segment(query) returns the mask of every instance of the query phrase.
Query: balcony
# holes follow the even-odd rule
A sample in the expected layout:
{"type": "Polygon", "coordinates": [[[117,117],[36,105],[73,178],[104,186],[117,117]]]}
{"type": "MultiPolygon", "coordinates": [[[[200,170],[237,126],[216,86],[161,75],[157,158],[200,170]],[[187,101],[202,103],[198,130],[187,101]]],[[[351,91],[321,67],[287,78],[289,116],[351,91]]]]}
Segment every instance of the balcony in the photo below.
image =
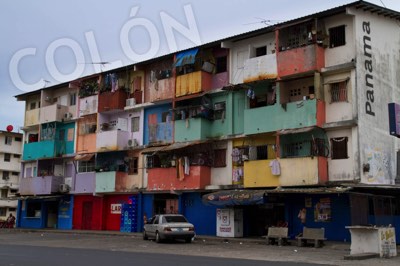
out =
{"type": "Polygon", "coordinates": [[[155,102],[163,100],[171,99],[174,97],[175,85],[176,80],[173,76],[173,78],[169,78],[157,80],[155,82],[151,82],[149,88],[150,102],[155,102]]]}
{"type": "Polygon", "coordinates": [[[197,93],[201,92],[208,91],[211,89],[212,80],[212,76],[211,74],[204,71],[198,71],[187,74],[181,75],[176,78],[176,85],[175,96],[178,97],[197,93]]]}
{"type": "Polygon", "coordinates": [[[65,141],[45,140],[45,141],[26,143],[24,144],[23,153],[23,158],[21,158],[25,161],[30,160],[35,160],[43,158],[49,158],[58,157],[62,155],[67,153],[67,146],[65,141]]]}
{"type": "Polygon", "coordinates": [[[204,140],[210,136],[212,123],[211,121],[205,118],[197,117],[199,118],[192,118],[185,120],[176,120],[174,124],[175,129],[175,133],[174,137],[176,142],[181,142],[197,140],[204,140]]]}
{"type": "Polygon", "coordinates": [[[94,95],[90,96],[82,98],[79,99],[79,115],[80,117],[88,115],[97,113],[98,107],[98,95],[94,95]]]}
{"type": "Polygon", "coordinates": [[[4,199],[0,199],[0,206],[3,207],[13,208],[17,208],[18,202],[17,200],[10,200],[4,199]]]}
{"type": "Polygon", "coordinates": [[[279,77],[282,77],[291,75],[304,73],[314,71],[320,71],[325,65],[324,48],[317,44],[312,44],[288,50],[283,50],[277,53],[278,73],[279,77]]]}
{"type": "Polygon", "coordinates": [[[96,180],[96,173],[94,172],[86,172],[82,173],[77,173],[75,179],[75,183],[74,188],[72,192],[75,194],[87,194],[85,193],[91,194],[95,192],[96,180]]]}
{"type": "Polygon", "coordinates": [[[77,153],[92,153],[96,152],[97,148],[96,147],[96,133],[92,133],[90,134],[78,135],[77,138],[77,153]]]}
{"type": "Polygon", "coordinates": [[[252,58],[246,60],[244,65],[243,82],[244,83],[258,81],[268,79],[275,79],[277,76],[277,67],[276,54],[271,54],[252,58]]]}
{"type": "Polygon", "coordinates": [[[24,126],[27,127],[32,126],[39,125],[40,121],[39,123],[40,117],[39,118],[40,113],[40,109],[38,108],[36,109],[30,110],[25,112],[25,117],[24,126]]]}
{"type": "Polygon", "coordinates": [[[103,193],[122,192],[126,192],[130,191],[130,187],[126,184],[128,184],[128,180],[129,178],[127,173],[125,172],[109,171],[111,172],[96,172],[95,191],[97,193],[103,193]]]}
{"type": "Polygon", "coordinates": [[[167,143],[172,141],[173,127],[173,123],[171,122],[164,122],[153,125],[149,125],[149,143],[167,143]]]}
{"type": "Polygon", "coordinates": [[[48,195],[52,193],[55,193],[59,191],[59,185],[63,183],[64,179],[64,177],[60,176],[39,176],[37,177],[32,177],[22,178],[20,181],[19,193],[22,195],[48,195]]]}
{"type": "Polygon", "coordinates": [[[130,137],[130,132],[126,131],[116,130],[112,130],[108,131],[103,131],[96,134],[96,148],[97,152],[110,151],[115,151],[127,149],[128,145],[128,141],[130,137]]]}
{"type": "Polygon", "coordinates": [[[123,110],[126,105],[126,100],[128,97],[128,93],[124,90],[120,89],[113,92],[108,91],[100,93],[98,103],[98,112],[106,112],[116,110],[123,110]]]}
{"type": "Polygon", "coordinates": [[[324,107],[324,102],[316,99],[309,99],[307,100],[287,103],[248,109],[244,110],[244,134],[254,134],[271,132],[283,129],[297,128],[313,126],[321,126],[324,122],[325,118],[324,107]]]}
{"type": "Polygon", "coordinates": [[[256,160],[252,161],[244,161],[244,188],[271,187],[276,187],[280,185],[280,177],[278,176],[272,175],[270,165],[271,160],[256,160]]]}
{"type": "Polygon", "coordinates": [[[177,171],[175,167],[169,168],[156,168],[148,169],[148,178],[147,191],[159,191],[180,190],[184,190],[203,189],[210,184],[211,176],[211,171],[210,167],[206,166],[190,166],[190,174],[184,176],[183,180],[178,179],[177,171]]]}
{"type": "Polygon", "coordinates": [[[319,156],[314,157],[308,157],[286,158],[281,158],[280,160],[281,174],[279,178],[280,182],[280,186],[300,186],[321,185],[325,185],[328,180],[328,169],[327,158],[319,156]]]}
{"type": "Polygon", "coordinates": [[[54,105],[45,106],[40,108],[40,122],[41,124],[45,123],[54,122],[61,122],[65,120],[66,119],[71,119],[73,115],[72,114],[70,115],[68,111],[68,106],[66,106],[58,104],[52,104],[54,105]]]}

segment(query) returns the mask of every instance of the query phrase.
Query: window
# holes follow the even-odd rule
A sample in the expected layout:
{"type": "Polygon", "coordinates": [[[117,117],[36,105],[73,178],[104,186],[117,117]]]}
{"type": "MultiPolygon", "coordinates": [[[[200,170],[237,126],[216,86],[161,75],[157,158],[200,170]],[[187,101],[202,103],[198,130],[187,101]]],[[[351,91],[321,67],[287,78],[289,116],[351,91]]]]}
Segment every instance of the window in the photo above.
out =
{"type": "Polygon", "coordinates": [[[12,145],[12,137],[8,136],[5,136],[5,145],[12,145]]]}
{"type": "Polygon", "coordinates": [[[4,156],[4,161],[6,162],[10,162],[11,160],[11,154],[7,153],[5,153],[4,156]]]}
{"type": "Polygon", "coordinates": [[[213,167],[226,167],[226,149],[215,149],[214,152],[214,162],[213,167]]]}
{"type": "Polygon", "coordinates": [[[171,120],[171,116],[170,112],[163,112],[162,115],[162,121],[160,122],[170,122],[171,120]]]}
{"type": "Polygon", "coordinates": [[[331,99],[331,103],[336,102],[346,102],[347,100],[347,81],[341,81],[343,82],[332,83],[330,89],[331,99]]]}
{"type": "Polygon", "coordinates": [[[300,96],[301,94],[301,89],[299,88],[297,89],[291,89],[290,91],[290,95],[291,97],[296,96],[300,96]]]}
{"type": "Polygon", "coordinates": [[[156,155],[152,155],[154,156],[147,156],[146,159],[146,168],[150,169],[153,168],[157,168],[161,166],[161,163],[159,157],[156,155]]]}
{"type": "Polygon", "coordinates": [[[138,132],[140,127],[140,117],[132,117],[131,120],[131,132],[138,132]]]}
{"type": "Polygon", "coordinates": [[[225,117],[225,102],[219,102],[214,104],[214,119],[216,120],[220,119],[224,119],[225,117]]]}
{"type": "Polygon", "coordinates": [[[30,110],[32,110],[36,109],[36,102],[31,102],[30,105],[29,109],[30,107],[30,110]]]}
{"type": "Polygon", "coordinates": [[[285,145],[284,146],[286,156],[289,157],[299,156],[300,152],[303,148],[303,143],[301,142],[294,142],[296,143],[292,143],[285,145]]]}
{"type": "Polygon", "coordinates": [[[1,192],[0,197],[3,198],[7,198],[8,196],[8,189],[1,189],[1,192]]]}
{"type": "Polygon", "coordinates": [[[19,172],[12,172],[12,175],[17,176],[19,175],[19,172]]]}
{"type": "Polygon", "coordinates": [[[258,146],[256,147],[257,151],[257,160],[264,160],[268,159],[268,145],[261,145],[263,146],[258,146]]]}
{"type": "Polygon", "coordinates": [[[16,158],[20,158],[22,156],[18,154],[14,154],[13,157],[16,158]]]}
{"type": "Polygon", "coordinates": [[[216,60],[216,73],[220,73],[228,71],[227,70],[227,56],[222,56],[224,57],[217,57],[216,60]]]}
{"type": "Polygon", "coordinates": [[[132,157],[134,158],[130,158],[129,162],[129,166],[128,173],[130,175],[134,174],[138,174],[138,158],[136,157],[132,157]]]}
{"type": "Polygon", "coordinates": [[[72,93],[68,96],[70,96],[70,106],[72,106],[76,105],[76,93],[72,93]]]}
{"type": "Polygon", "coordinates": [[[262,56],[267,54],[267,47],[265,46],[261,46],[263,47],[257,47],[255,50],[256,57],[262,56]]]}
{"type": "Polygon", "coordinates": [[[1,207],[0,210],[0,216],[6,216],[6,214],[7,208],[3,207],[1,207]]]}
{"type": "Polygon", "coordinates": [[[3,171],[3,180],[6,180],[10,179],[10,172],[6,171],[3,171]]]}
{"type": "Polygon", "coordinates": [[[41,215],[41,203],[39,202],[27,202],[27,217],[35,217],[39,218],[41,215]]]}
{"type": "Polygon", "coordinates": [[[16,137],[13,139],[17,142],[21,142],[22,140],[22,138],[20,137],[16,137]]]}
{"type": "Polygon", "coordinates": [[[91,159],[87,161],[79,161],[78,167],[78,171],[79,173],[86,172],[94,172],[95,170],[95,161],[93,156],[92,159],[91,159]]]}
{"type": "Polygon", "coordinates": [[[331,138],[331,154],[332,152],[331,158],[334,159],[347,159],[348,157],[348,153],[347,146],[348,138],[346,137],[343,137],[339,138],[331,138]]]}
{"type": "Polygon", "coordinates": [[[346,44],[345,39],[345,25],[342,25],[337,27],[331,28],[329,30],[329,36],[330,40],[329,47],[332,48],[345,45],[346,44]]]}

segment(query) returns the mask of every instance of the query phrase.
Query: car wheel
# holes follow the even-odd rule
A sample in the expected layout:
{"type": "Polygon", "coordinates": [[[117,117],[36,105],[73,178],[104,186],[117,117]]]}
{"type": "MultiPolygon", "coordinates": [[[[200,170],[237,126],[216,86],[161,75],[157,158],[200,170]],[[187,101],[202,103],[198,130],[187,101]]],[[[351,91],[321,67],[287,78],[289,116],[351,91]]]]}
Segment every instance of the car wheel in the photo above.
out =
{"type": "Polygon", "coordinates": [[[156,232],[155,239],[156,243],[160,243],[161,241],[161,240],[160,236],[158,232],[156,232]]]}
{"type": "Polygon", "coordinates": [[[148,237],[145,230],[143,230],[143,240],[148,240],[148,237]]]}
{"type": "Polygon", "coordinates": [[[191,243],[192,242],[192,238],[186,238],[185,241],[187,243],[191,243]]]}

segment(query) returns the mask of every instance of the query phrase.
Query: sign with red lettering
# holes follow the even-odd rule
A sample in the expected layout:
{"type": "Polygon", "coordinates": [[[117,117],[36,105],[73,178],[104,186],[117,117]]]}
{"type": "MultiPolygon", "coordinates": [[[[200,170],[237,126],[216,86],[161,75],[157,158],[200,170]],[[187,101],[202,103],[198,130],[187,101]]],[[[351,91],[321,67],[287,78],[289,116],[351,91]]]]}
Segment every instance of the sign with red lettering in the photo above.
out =
{"type": "Polygon", "coordinates": [[[121,206],[122,208],[121,204],[111,204],[111,214],[121,214],[121,206]]]}

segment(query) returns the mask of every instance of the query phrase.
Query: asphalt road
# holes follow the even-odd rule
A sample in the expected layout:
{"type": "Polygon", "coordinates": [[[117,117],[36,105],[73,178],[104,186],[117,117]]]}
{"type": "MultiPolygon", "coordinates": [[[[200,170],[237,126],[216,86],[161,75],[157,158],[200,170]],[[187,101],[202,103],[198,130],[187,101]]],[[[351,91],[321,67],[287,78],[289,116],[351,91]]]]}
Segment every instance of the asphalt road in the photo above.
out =
{"type": "Polygon", "coordinates": [[[220,238],[197,238],[191,245],[183,242],[173,242],[157,244],[153,241],[144,241],[140,234],[119,234],[114,235],[103,233],[85,233],[70,231],[64,233],[60,232],[51,232],[11,230],[0,230],[0,266],[36,266],[91,265],[101,266],[106,265],[120,266],[125,265],[144,265],[148,266],[157,265],[163,266],[174,265],[196,266],[201,265],[231,265],[294,265],[298,266],[305,265],[364,265],[368,266],[385,265],[400,265],[400,257],[389,259],[372,259],[361,261],[348,261],[343,259],[344,255],[349,255],[348,245],[328,243],[322,248],[287,246],[267,246],[265,242],[249,241],[238,239],[225,241],[220,238]]]}

